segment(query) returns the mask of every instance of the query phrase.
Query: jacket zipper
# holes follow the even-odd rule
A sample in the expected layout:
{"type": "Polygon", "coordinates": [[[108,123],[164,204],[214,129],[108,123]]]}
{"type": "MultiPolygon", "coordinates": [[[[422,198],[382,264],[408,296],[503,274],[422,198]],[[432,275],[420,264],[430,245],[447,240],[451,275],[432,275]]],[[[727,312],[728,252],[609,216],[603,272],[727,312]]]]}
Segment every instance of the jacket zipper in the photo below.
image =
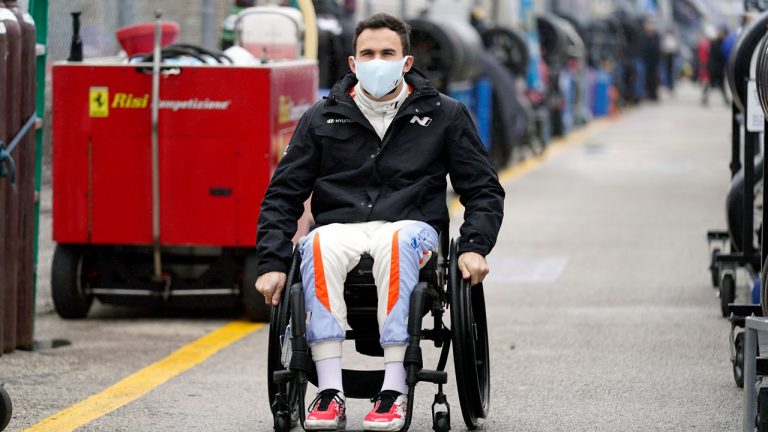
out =
{"type": "MultiPolygon", "coordinates": [[[[335,110],[329,107],[328,110],[337,114],[342,115],[361,124],[371,131],[378,139],[378,135],[373,127],[354,102],[350,102],[336,98],[335,101],[345,110],[335,110]],[[348,110],[351,112],[343,112],[348,110]]],[[[395,122],[409,113],[404,111],[416,101],[427,96],[438,94],[431,92],[420,94],[418,91],[416,97],[410,99],[406,99],[387,130],[383,139],[379,138],[379,144],[376,158],[380,154],[390,140],[395,122]]],[[[423,112],[417,114],[425,114],[432,111],[432,109],[423,112]]]]}
{"type": "MultiPolygon", "coordinates": [[[[387,130],[379,148],[377,155],[382,152],[386,145],[390,140],[394,129],[395,123],[402,118],[409,114],[413,114],[413,112],[406,113],[405,110],[417,100],[422,98],[428,96],[427,94],[422,95],[417,93],[417,96],[410,100],[410,103],[407,99],[401,108],[398,112],[387,130]]],[[[414,111],[418,114],[425,114],[433,111],[435,109],[430,109],[423,112],[414,111]]]]}

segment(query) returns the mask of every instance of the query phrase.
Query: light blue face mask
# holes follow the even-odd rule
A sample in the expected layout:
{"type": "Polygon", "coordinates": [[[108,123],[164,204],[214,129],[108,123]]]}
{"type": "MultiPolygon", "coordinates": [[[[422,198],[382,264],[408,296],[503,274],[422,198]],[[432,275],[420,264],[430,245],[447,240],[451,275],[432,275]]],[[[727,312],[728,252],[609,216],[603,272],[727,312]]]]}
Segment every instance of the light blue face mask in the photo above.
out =
{"type": "Polygon", "coordinates": [[[403,78],[403,68],[409,56],[405,56],[402,60],[392,61],[377,59],[362,62],[355,60],[356,77],[365,91],[376,98],[380,98],[389,93],[399,85],[403,78]]]}

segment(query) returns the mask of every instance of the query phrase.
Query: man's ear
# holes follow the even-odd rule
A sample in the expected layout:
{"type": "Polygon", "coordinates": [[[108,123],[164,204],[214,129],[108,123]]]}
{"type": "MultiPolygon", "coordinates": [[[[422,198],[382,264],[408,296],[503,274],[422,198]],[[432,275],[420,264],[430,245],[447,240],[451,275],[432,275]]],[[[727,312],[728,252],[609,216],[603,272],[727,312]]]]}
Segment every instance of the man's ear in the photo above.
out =
{"type": "Polygon", "coordinates": [[[413,65],[414,61],[414,57],[409,55],[406,60],[403,71],[404,74],[410,71],[413,65]]]}
{"type": "Polygon", "coordinates": [[[355,65],[354,56],[349,56],[348,59],[348,64],[351,71],[351,72],[356,73],[355,69],[355,65]]]}

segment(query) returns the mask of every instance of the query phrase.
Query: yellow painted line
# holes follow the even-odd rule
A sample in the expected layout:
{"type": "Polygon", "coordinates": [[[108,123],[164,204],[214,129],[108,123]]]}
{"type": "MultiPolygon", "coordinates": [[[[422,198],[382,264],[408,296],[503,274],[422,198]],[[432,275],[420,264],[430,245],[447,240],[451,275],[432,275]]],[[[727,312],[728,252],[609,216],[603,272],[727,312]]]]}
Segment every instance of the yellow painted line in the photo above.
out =
{"type": "MultiPolygon", "coordinates": [[[[499,181],[503,185],[512,181],[536,169],[540,166],[548,159],[562,152],[573,145],[583,144],[589,136],[603,129],[613,121],[613,118],[604,118],[592,122],[587,126],[572,132],[567,136],[555,139],[550,143],[541,155],[527,159],[512,166],[504,170],[499,173],[499,181]]],[[[457,196],[451,200],[449,207],[449,211],[452,216],[458,214],[464,209],[457,196]]]]}
{"type": "Polygon", "coordinates": [[[58,432],[72,431],[129,403],[141,397],[176,376],[201,363],[222,349],[264,326],[266,324],[241,321],[234,321],[184,346],[165,358],[138,371],[99,393],[94,395],[51,416],[24,431],[31,432],[54,431],[58,432]]]}

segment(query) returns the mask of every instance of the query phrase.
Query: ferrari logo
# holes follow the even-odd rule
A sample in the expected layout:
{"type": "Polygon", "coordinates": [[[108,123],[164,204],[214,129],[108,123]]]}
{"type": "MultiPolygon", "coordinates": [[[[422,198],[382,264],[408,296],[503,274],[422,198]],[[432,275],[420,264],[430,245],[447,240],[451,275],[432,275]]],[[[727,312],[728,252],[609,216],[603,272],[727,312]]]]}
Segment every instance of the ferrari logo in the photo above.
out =
{"type": "Polygon", "coordinates": [[[90,117],[101,118],[105,118],[109,116],[109,92],[107,87],[90,87],[89,98],[89,109],[90,117]]]}

